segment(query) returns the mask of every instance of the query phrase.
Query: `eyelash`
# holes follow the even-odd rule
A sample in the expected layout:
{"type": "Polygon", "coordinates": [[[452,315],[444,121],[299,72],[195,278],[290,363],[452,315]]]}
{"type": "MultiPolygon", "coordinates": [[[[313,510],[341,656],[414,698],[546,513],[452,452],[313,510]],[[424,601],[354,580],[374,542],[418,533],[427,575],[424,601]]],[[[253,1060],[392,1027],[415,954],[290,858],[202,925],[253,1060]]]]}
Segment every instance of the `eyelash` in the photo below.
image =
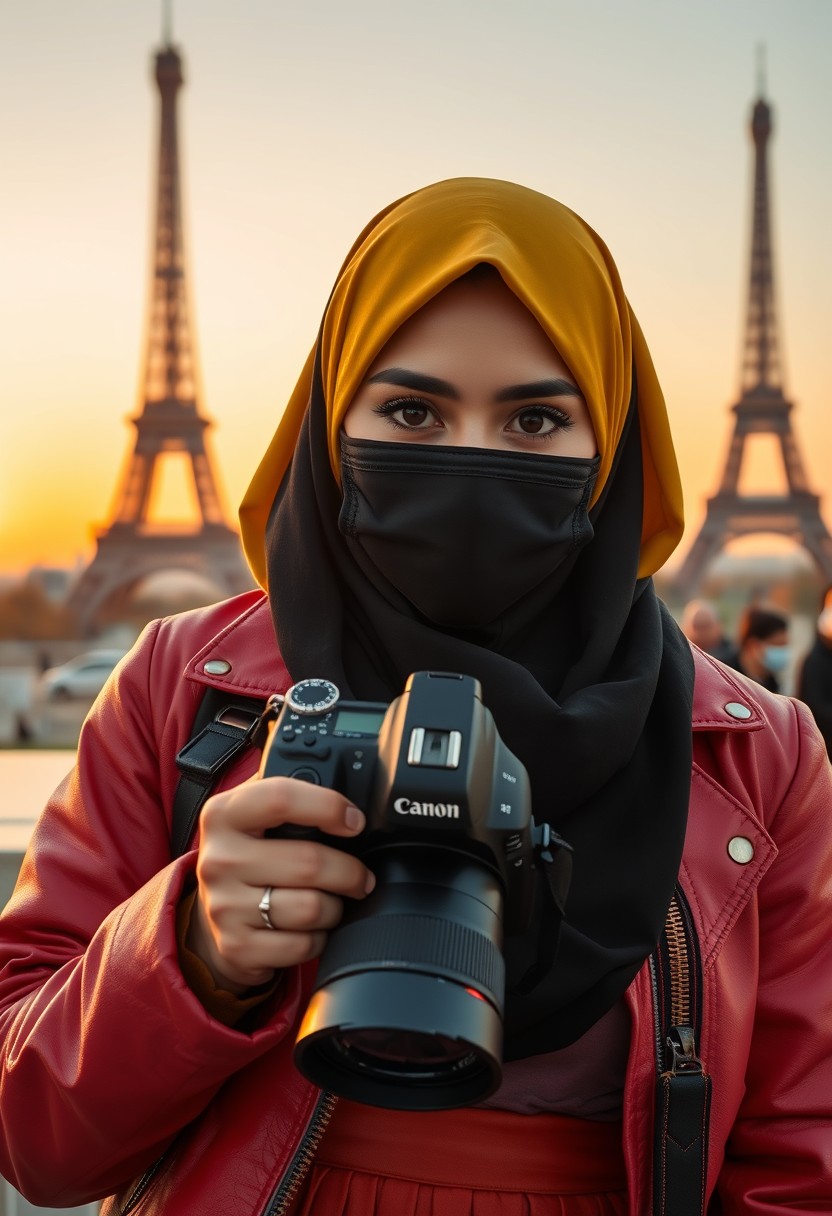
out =
{"type": "MultiPolygon", "coordinates": [[[[526,413],[533,413],[543,416],[556,424],[551,430],[542,434],[536,434],[519,431],[513,432],[529,440],[539,442],[551,441],[559,434],[574,426],[574,419],[566,412],[545,404],[530,406],[524,406],[512,418],[510,422],[526,413]]],[[[431,415],[436,416],[435,408],[428,400],[414,396],[404,396],[389,400],[373,407],[373,412],[385,418],[390,425],[402,431],[413,432],[423,428],[409,427],[392,417],[398,410],[411,405],[423,406],[431,415]]]]}
{"type": "Polygon", "coordinates": [[[435,417],[435,410],[427,400],[414,396],[404,396],[397,398],[391,399],[373,407],[373,412],[386,418],[391,425],[401,430],[411,431],[419,428],[408,427],[391,416],[399,410],[414,405],[420,406],[424,408],[435,417]]]}

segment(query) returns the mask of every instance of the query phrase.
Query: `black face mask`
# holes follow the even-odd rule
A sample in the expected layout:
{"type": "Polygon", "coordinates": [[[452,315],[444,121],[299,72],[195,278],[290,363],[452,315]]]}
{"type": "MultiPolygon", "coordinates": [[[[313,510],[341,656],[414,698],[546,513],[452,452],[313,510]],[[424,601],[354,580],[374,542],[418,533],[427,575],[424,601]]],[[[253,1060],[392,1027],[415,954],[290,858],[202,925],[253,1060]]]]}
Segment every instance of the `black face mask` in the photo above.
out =
{"type": "Polygon", "coordinates": [[[600,460],[509,452],[487,449],[360,440],[341,436],[343,500],[338,523],[358,562],[372,579],[373,570],[434,624],[451,629],[479,629],[491,623],[565,565],[591,540],[594,531],[586,513],[600,460]]]}

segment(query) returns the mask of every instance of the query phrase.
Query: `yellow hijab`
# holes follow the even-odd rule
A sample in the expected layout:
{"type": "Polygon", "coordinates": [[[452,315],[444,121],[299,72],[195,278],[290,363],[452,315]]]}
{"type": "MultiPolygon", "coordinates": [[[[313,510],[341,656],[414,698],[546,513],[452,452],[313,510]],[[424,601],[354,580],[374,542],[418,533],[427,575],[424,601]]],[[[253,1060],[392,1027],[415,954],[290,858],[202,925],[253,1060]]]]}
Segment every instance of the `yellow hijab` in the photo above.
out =
{"type": "MultiPolygon", "coordinates": [[[[477,178],[459,178],[436,183],[396,201],[376,216],[359,236],[342,267],[323,318],[320,357],[328,420],[329,459],[335,476],[339,480],[339,431],[350,402],[380,350],[404,322],[447,285],[481,263],[491,264],[539,322],[574,375],[588,405],[598,444],[600,464],[593,502],[606,482],[628,410],[633,362],[636,370],[643,463],[643,507],[639,578],[656,572],[677,545],[683,532],[682,493],[664,399],[644,337],[628,303],[610,253],[595,232],[568,208],[543,194],[509,182],[477,178]]],[[[310,394],[315,353],[313,348],[268,449],[244,497],[239,512],[244,551],[260,586],[267,587],[264,536],[275,494],[290,463],[310,394]]]]}

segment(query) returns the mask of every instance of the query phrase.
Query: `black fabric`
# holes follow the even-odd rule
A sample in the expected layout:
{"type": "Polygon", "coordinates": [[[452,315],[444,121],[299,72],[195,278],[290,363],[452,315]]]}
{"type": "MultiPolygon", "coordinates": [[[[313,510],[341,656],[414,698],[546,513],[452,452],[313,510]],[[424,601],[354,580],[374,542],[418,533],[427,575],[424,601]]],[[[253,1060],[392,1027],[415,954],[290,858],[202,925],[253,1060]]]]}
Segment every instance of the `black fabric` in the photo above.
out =
{"type": "MultiPolygon", "coordinates": [[[[356,559],[337,526],[343,498],[329,466],[320,365],[316,365],[310,402],[291,466],[274,503],[266,538],[270,598],[278,642],[292,678],[327,677],[353,698],[388,701],[399,694],[412,670],[452,670],[478,678],[503,740],[529,769],[535,818],[548,821],[574,848],[574,872],[555,967],[530,994],[507,996],[505,1059],[519,1058],[570,1044],[615,1003],[658,941],[677,875],[685,832],[690,781],[693,666],[689,646],[656,596],[651,579],[637,580],[642,510],[641,454],[635,391],[612,473],[591,513],[593,540],[496,620],[477,630],[443,629],[432,624],[390,584],[356,559]]],[[[527,971],[535,944],[533,931],[527,940],[509,939],[505,945],[509,985],[527,971]]],[[[446,578],[457,578],[457,554],[448,546],[446,578]]],[[[476,542],[487,552],[490,539],[486,529],[476,542]]]]}
{"type": "Polygon", "coordinates": [[[807,654],[799,677],[796,695],[809,706],[819,729],[824,738],[828,754],[832,758],[832,646],[821,637],[817,636],[812,647],[807,654]]]}
{"type": "Polygon", "coordinates": [[[403,597],[433,624],[448,628],[485,628],[546,580],[563,579],[564,566],[594,535],[586,512],[600,461],[458,447],[350,439],[341,435],[343,502],[338,522],[354,558],[372,584],[383,587],[388,600],[395,603],[403,597]],[[448,553],[454,554],[453,578],[448,578],[448,553]]]}

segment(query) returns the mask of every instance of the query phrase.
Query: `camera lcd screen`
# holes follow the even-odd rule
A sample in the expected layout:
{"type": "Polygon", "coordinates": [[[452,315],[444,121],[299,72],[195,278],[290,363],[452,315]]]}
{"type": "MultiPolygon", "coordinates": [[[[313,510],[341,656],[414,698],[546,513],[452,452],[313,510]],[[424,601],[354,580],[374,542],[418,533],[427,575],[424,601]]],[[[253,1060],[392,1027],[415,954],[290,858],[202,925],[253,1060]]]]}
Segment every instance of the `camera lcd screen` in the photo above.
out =
{"type": "Polygon", "coordinates": [[[376,710],[366,711],[355,709],[338,711],[334,726],[334,731],[353,732],[377,735],[384,717],[384,713],[376,710]]]}

